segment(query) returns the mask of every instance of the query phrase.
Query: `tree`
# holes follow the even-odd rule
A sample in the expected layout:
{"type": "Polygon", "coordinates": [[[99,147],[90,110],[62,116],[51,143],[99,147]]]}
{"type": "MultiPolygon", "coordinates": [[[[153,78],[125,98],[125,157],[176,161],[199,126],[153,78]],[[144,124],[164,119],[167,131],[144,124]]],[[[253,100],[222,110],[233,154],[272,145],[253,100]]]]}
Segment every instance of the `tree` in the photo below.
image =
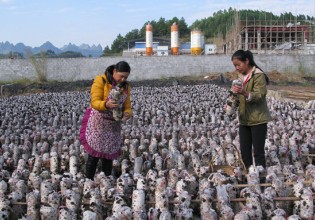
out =
{"type": "Polygon", "coordinates": [[[175,22],[178,24],[178,28],[179,34],[182,38],[189,37],[190,35],[190,31],[186,22],[184,18],[182,16],[181,19],[179,19],[176,17],[175,17],[170,21],[172,21],[170,25],[169,26],[175,22]]]}
{"type": "Polygon", "coordinates": [[[24,58],[23,54],[18,52],[13,52],[11,51],[7,54],[0,54],[0,58],[4,58],[17,59],[22,59],[24,58]]]}
{"type": "Polygon", "coordinates": [[[154,32],[157,37],[164,37],[168,35],[169,31],[169,27],[166,22],[165,18],[160,17],[159,21],[156,24],[154,28],[155,31],[154,32]]]}
{"type": "Polygon", "coordinates": [[[37,76],[37,80],[40,82],[47,82],[48,80],[47,62],[47,57],[45,52],[42,52],[34,56],[30,50],[27,50],[26,52],[29,59],[35,70],[37,76]]]}
{"type": "Polygon", "coordinates": [[[60,53],[58,57],[63,58],[72,58],[85,57],[81,54],[83,53],[71,51],[65,51],[67,52],[60,53]]]}
{"type": "Polygon", "coordinates": [[[108,45],[107,44],[103,51],[103,55],[102,53],[101,57],[108,56],[111,54],[111,51],[108,45]]]}
{"type": "Polygon", "coordinates": [[[56,55],[54,51],[52,50],[47,50],[45,53],[48,58],[52,58],[57,56],[56,55]]]}
{"type": "Polygon", "coordinates": [[[142,37],[141,36],[141,35],[139,30],[137,29],[133,29],[133,30],[127,33],[124,38],[125,38],[126,41],[131,40],[137,39],[142,37]]]}
{"type": "Polygon", "coordinates": [[[120,53],[123,49],[124,42],[125,40],[121,35],[120,33],[115,40],[113,42],[111,46],[111,51],[112,55],[114,53],[120,53]]]}

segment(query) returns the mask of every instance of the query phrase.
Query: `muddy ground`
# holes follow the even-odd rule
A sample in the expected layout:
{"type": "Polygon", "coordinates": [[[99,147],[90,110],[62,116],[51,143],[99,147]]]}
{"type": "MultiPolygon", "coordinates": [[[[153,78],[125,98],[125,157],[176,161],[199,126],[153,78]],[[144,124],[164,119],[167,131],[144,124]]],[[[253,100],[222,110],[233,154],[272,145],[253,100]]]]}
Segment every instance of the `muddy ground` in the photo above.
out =
{"type": "MultiPolygon", "coordinates": [[[[271,83],[267,86],[271,94],[276,94],[280,97],[304,101],[315,100],[315,77],[307,77],[292,74],[288,76],[277,72],[268,73],[271,83]]],[[[39,83],[35,82],[29,83],[22,83],[7,85],[0,85],[0,97],[45,92],[55,92],[80,91],[89,90],[93,80],[79,80],[81,81],[65,82],[55,82],[39,83]]],[[[212,74],[196,77],[187,77],[163,79],[136,81],[130,81],[131,87],[146,86],[153,86],[157,87],[177,85],[191,85],[212,83],[224,87],[229,88],[232,80],[236,77],[236,72],[229,72],[231,73],[217,74],[212,74]]]]}

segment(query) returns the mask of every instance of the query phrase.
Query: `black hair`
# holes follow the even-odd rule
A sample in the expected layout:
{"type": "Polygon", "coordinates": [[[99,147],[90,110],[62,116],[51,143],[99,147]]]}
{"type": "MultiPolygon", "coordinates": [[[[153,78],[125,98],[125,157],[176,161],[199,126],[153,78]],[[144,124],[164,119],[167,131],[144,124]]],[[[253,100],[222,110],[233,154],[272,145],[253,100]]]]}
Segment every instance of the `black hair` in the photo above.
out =
{"type": "MultiPolygon", "coordinates": [[[[259,69],[263,72],[265,72],[255,63],[254,58],[252,52],[248,50],[247,51],[243,50],[237,50],[237,52],[236,50],[232,56],[231,60],[236,59],[241,60],[239,61],[245,62],[247,58],[249,62],[249,65],[252,67],[256,66],[255,67],[259,69]]],[[[269,79],[267,75],[265,74],[264,73],[266,80],[267,84],[269,84],[269,79]]]]}
{"type": "Polygon", "coordinates": [[[129,65],[126,61],[122,61],[118,62],[115,66],[115,69],[119,72],[126,72],[130,73],[131,69],[129,65]]]}
{"type": "MultiPolygon", "coordinates": [[[[116,64],[111,65],[106,68],[105,73],[106,76],[110,84],[111,83],[113,82],[113,74],[115,68],[117,70],[115,71],[122,72],[126,72],[130,73],[131,69],[129,64],[125,61],[121,61],[116,64]]],[[[121,86],[123,86],[126,84],[124,83],[125,84],[121,86]]]]}

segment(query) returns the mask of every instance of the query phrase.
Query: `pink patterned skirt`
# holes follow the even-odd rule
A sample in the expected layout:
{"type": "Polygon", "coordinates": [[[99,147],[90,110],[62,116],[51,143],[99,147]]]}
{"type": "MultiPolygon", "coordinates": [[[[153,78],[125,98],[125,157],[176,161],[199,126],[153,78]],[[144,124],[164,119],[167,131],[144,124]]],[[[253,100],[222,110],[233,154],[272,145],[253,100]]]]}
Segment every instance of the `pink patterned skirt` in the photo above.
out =
{"type": "Polygon", "coordinates": [[[82,120],[82,125],[80,129],[80,141],[87,153],[95,157],[110,159],[115,159],[120,155],[122,142],[121,135],[121,122],[113,119],[111,111],[98,111],[90,107],[85,110],[86,111],[82,120]]]}

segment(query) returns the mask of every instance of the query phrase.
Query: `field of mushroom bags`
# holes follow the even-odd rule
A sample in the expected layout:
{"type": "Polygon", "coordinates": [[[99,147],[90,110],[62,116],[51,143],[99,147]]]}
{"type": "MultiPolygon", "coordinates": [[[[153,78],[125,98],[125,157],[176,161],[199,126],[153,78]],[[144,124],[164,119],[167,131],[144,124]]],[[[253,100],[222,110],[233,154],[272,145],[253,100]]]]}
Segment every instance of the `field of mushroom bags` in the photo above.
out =
{"type": "Polygon", "coordinates": [[[313,158],[315,145],[315,101],[310,101],[305,105],[268,98],[268,103],[273,119],[268,125],[268,135],[266,145],[267,169],[253,166],[245,172],[238,154],[238,122],[235,114],[228,116],[222,111],[228,95],[227,89],[211,84],[185,86],[181,85],[162,87],[132,87],[132,101],[134,117],[122,124],[122,137],[124,141],[121,157],[115,161],[112,176],[106,176],[98,170],[93,181],[84,177],[85,163],[87,156],[79,142],[79,130],[84,111],[89,104],[89,91],[83,91],[12,96],[0,99],[0,170],[0,219],[119,219],[297,219],[311,219],[314,215],[313,192],[315,188],[315,167],[313,158]],[[221,165],[222,169],[212,169],[221,165]]]}

